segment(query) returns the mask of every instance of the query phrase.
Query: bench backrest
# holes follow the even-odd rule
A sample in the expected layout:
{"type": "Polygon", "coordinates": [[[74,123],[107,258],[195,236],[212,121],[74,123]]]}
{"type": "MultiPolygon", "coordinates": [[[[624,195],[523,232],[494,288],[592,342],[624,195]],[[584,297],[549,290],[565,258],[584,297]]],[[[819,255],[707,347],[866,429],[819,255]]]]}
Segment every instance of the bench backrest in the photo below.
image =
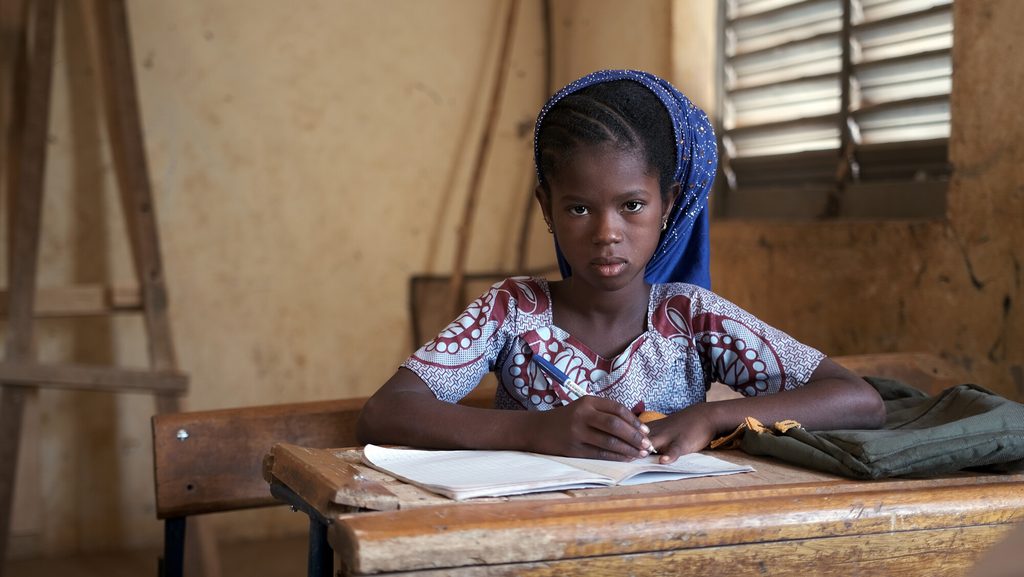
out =
{"type": "MultiPolygon", "coordinates": [[[[152,420],[155,489],[157,517],[161,519],[279,504],[271,495],[262,474],[262,458],[275,443],[282,442],[317,448],[351,447],[359,444],[355,431],[357,419],[366,398],[348,399],[247,407],[157,415],[152,420]]],[[[475,406],[492,406],[494,396],[482,391],[464,399],[464,404],[475,406]]]]}
{"type": "Polygon", "coordinates": [[[154,475],[158,518],[163,518],[263,506],[274,502],[261,475],[262,457],[273,443],[284,440],[305,446],[324,448],[356,445],[355,423],[365,399],[339,400],[190,412],[153,416],[154,475]]]}

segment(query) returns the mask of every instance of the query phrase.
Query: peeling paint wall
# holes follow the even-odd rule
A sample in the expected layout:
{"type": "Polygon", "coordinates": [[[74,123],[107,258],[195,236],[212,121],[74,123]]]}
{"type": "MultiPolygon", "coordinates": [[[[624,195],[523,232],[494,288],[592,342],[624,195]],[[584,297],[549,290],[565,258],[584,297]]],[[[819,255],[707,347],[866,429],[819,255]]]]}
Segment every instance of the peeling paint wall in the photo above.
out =
{"type": "MultiPolygon", "coordinates": [[[[448,272],[453,264],[456,234],[484,124],[508,2],[468,0],[322,1],[189,1],[133,0],[128,6],[145,135],[171,301],[171,319],[181,367],[193,377],[186,408],[201,409],[358,396],[374,391],[409,352],[408,279],[412,274],[448,272]]],[[[149,420],[155,405],[149,396],[44,390],[30,398],[16,493],[13,556],[50,555],[155,545],[162,540],[162,525],[155,520],[149,420]]],[[[79,1],[59,1],[58,45],[46,180],[40,286],[130,282],[133,276],[79,1]]],[[[533,190],[532,124],[546,94],[540,1],[522,1],[498,127],[484,173],[468,259],[468,270],[512,269],[523,209],[533,190]]],[[[557,84],[597,67],[639,67],[668,73],[669,1],[554,1],[557,84]]],[[[146,347],[141,321],[128,317],[74,321],[44,321],[36,324],[40,358],[51,361],[146,366],[146,347]]],[[[221,514],[212,517],[223,540],[305,532],[302,518],[281,508],[221,514]]],[[[549,236],[534,211],[528,264],[541,267],[553,263],[549,236]]]]}

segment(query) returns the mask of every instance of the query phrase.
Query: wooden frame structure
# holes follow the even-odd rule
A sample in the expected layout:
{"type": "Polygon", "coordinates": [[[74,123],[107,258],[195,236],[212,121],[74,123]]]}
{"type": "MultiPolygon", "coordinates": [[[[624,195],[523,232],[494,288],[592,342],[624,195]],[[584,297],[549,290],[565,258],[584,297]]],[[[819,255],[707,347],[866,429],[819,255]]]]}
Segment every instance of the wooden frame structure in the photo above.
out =
{"type": "Polygon", "coordinates": [[[43,387],[153,393],[159,413],[179,411],[179,396],[188,389],[188,377],[178,370],[167,309],[168,302],[136,89],[125,0],[90,2],[83,9],[93,42],[91,48],[100,77],[108,129],[135,270],[138,290],[92,286],[37,289],[42,203],[53,74],[57,3],[53,0],[5,0],[0,3],[0,26],[14,38],[12,75],[3,84],[9,91],[0,102],[8,102],[12,125],[4,148],[9,162],[4,178],[8,199],[8,289],[2,293],[7,324],[6,346],[0,368],[0,462],[13,464],[0,472],[0,577],[9,539],[14,487],[25,400],[31,389],[43,387]],[[33,324],[37,317],[106,315],[117,312],[134,312],[143,314],[148,342],[149,369],[41,363],[35,360],[33,324]]]}

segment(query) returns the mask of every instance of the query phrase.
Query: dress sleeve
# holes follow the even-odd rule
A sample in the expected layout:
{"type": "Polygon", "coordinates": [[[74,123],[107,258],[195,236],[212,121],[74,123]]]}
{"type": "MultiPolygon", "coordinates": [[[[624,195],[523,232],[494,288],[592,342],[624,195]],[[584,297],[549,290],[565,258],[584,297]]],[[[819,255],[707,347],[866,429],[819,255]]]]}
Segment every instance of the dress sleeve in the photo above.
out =
{"type": "Polygon", "coordinates": [[[697,349],[707,377],[712,381],[720,382],[747,396],[759,396],[797,388],[806,384],[825,355],[819,351],[798,341],[786,333],[767,324],[731,302],[707,290],[699,289],[692,295],[691,310],[693,342],[697,349]]]}
{"type": "Polygon", "coordinates": [[[507,280],[491,286],[488,292],[478,298],[437,336],[412,354],[401,366],[415,372],[440,400],[453,403],[459,401],[475,388],[486,373],[492,370],[499,355],[509,338],[507,327],[516,311],[515,298],[507,280]]]}

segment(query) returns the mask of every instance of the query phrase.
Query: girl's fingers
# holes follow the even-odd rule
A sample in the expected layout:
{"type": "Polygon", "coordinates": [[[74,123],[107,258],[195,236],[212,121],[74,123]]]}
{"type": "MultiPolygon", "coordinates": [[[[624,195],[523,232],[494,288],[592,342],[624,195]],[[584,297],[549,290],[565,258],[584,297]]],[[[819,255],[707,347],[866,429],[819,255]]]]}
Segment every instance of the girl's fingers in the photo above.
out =
{"type": "Polygon", "coordinates": [[[640,456],[643,449],[642,444],[634,445],[631,441],[624,439],[617,435],[606,431],[599,427],[592,427],[584,437],[580,440],[586,444],[601,450],[626,456],[632,460],[640,456]]]}
{"type": "Polygon", "coordinates": [[[658,450],[659,456],[658,462],[662,464],[668,464],[676,461],[682,453],[681,448],[678,443],[672,441],[668,446],[658,450]]]}
{"type": "Polygon", "coordinates": [[[622,440],[639,450],[650,450],[652,445],[648,437],[649,429],[633,414],[620,403],[608,399],[594,398],[601,403],[595,405],[595,407],[603,417],[597,418],[593,423],[594,427],[606,433],[622,440]]]}
{"type": "Polygon", "coordinates": [[[653,446],[647,435],[648,430],[635,416],[619,403],[605,398],[588,396],[573,402],[567,408],[577,424],[572,427],[576,432],[569,437],[575,437],[577,444],[573,452],[578,456],[608,460],[627,461],[647,456],[653,446]]]}
{"type": "Polygon", "coordinates": [[[600,397],[588,396],[583,399],[591,401],[596,409],[602,412],[613,414],[624,421],[630,424],[633,428],[638,429],[644,426],[637,416],[635,415],[619,402],[613,400],[600,397]]]}
{"type": "Polygon", "coordinates": [[[605,434],[606,438],[612,439],[616,439],[631,447],[635,453],[642,450],[649,450],[651,445],[649,440],[638,427],[636,427],[630,422],[622,419],[616,415],[604,413],[599,415],[591,422],[591,426],[595,429],[605,434]]]}

